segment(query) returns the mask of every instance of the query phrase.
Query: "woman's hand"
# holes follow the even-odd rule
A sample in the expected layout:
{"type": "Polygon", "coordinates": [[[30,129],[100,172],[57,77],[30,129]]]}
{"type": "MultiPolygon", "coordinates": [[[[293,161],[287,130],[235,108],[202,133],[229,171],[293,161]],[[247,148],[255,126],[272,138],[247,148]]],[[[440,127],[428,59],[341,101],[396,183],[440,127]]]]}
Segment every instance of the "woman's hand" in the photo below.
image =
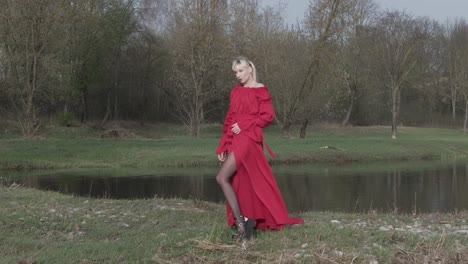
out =
{"type": "Polygon", "coordinates": [[[231,130],[234,134],[238,134],[242,131],[241,130],[238,125],[239,124],[235,123],[231,126],[231,130]]]}
{"type": "Polygon", "coordinates": [[[226,152],[223,152],[217,155],[219,160],[219,161],[224,162],[226,158],[226,152]]]}

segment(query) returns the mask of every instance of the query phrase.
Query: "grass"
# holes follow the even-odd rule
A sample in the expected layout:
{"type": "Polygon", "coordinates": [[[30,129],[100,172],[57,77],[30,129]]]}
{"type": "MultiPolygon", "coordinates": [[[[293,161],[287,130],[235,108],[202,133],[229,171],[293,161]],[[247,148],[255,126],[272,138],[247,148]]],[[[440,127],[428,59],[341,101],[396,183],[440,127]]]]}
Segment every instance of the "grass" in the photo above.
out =
{"type": "MultiPolygon", "coordinates": [[[[272,232],[258,232],[255,239],[247,245],[247,250],[242,250],[239,244],[230,239],[231,229],[225,225],[224,205],[195,200],[165,199],[130,200],[95,199],[22,188],[13,185],[0,187],[0,263],[464,263],[468,262],[468,233],[467,212],[444,214],[387,214],[370,210],[366,213],[306,212],[300,214],[306,224],[272,232]]],[[[172,169],[183,167],[206,166],[213,168],[218,165],[214,153],[220,134],[220,125],[207,125],[202,131],[202,137],[192,139],[180,125],[161,124],[126,128],[132,136],[125,139],[102,139],[99,131],[86,127],[60,128],[47,126],[34,139],[25,139],[17,134],[9,132],[0,135],[0,166],[2,177],[20,177],[23,169],[96,169],[103,168],[115,171],[139,169],[143,172],[156,168],[172,169]]],[[[266,141],[278,155],[273,164],[299,164],[320,170],[321,164],[348,164],[356,162],[380,162],[365,169],[379,168],[389,162],[412,160],[440,160],[466,157],[468,153],[468,142],[465,135],[456,130],[417,128],[401,128],[398,140],[390,139],[389,127],[311,127],[307,139],[284,139],[279,137],[278,128],[273,126],[265,130],[266,141]]],[[[298,131],[295,127],[291,134],[296,135],[298,131]]]]}
{"type": "Polygon", "coordinates": [[[173,199],[122,200],[95,199],[13,187],[0,187],[0,263],[437,263],[463,263],[468,261],[467,213],[407,215],[380,214],[370,211],[364,214],[348,214],[333,212],[310,212],[299,214],[307,223],[279,231],[257,232],[255,239],[247,245],[247,250],[242,250],[241,246],[230,238],[232,230],[225,225],[224,205],[205,202],[173,199]]]}
{"type": "MultiPolygon", "coordinates": [[[[199,138],[190,137],[182,126],[169,124],[155,124],[128,129],[133,136],[125,139],[116,139],[100,138],[100,132],[84,126],[68,128],[54,127],[46,127],[34,139],[25,139],[16,134],[9,133],[0,135],[0,169],[98,168],[137,168],[186,167],[205,166],[214,167],[218,165],[214,152],[218,144],[220,133],[220,125],[208,125],[204,127],[199,138]]],[[[465,135],[456,130],[405,127],[400,129],[399,136],[397,140],[391,140],[389,127],[325,127],[310,128],[307,139],[294,138],[286,139],[281,138],[278,127],[272,126],[265,130],[266,141],[276,154],[276,158],[271,160],[271,164],[310,163],[318,164],[327,163],[340,164],[344,163],[361,162],[450,159],[468,156],[468,142],[465,135]]],[[[297,134],[297,128],[293,128],[292,135],[297,134]]]]}

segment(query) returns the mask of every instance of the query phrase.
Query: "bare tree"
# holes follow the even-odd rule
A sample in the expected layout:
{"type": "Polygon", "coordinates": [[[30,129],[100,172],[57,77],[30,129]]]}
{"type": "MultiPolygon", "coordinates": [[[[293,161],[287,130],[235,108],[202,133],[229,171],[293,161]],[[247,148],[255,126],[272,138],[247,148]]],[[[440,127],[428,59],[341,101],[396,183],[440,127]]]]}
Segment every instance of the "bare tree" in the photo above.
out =
{"type": "Polygon", "coordinates": [[[449,49],[446,40],[444,33],[444,28],[437,21],[426,18],[420,18],[420,23],[426,20],[426,24],[431,36],[418,47],[419,54],[420,58],[416,70],[418,76],[412,81],[414,90],[412,92],[420,94],[418,102],[412,103],[414,109],[424,109],[423,113],[415,115],[414,121],[418,122],[424,122],[424,125],[438,125],[440,121],[437,117],[441,114],[437,110],[446,99],[446,92],[449,87],[446,63],[448,56],[445,55],[449,49]]]}
{"type": "Polygon", "coordinates": [[[401,97],[401,91],[405,84],[408,80],[417,63],[417,49],[418,45],[422,39],[418,31],[417,23],[410,17],[404,13],[395,11],[386,13],[380,20],[377,29],[376,36],[373,38],[380,54],[381,63],[383,67],[382,79],[389,92],[391,105],[391,122],[392,126],[391,137],[395,139],[397,135],[397,128],[399,120],[401,97]]]}
{"type": "Polygon", "coordinates": [[[68,112],[72,105],[78,105],[80,121],[83,123],[88,119],[89,111],[89,93],[90,85],[98,78],[100,70],[99,70],[102,65],[102,58],[101,54],[105,36],[104,17],[106,6],[105,0],[96,1],[94,0],[84,0],[72,3],[69,3],[70,15],[67,22],[64,26],[68,26],[68,48],[63,50],[64,56],[71,66],[69,76],[72,89],[65,102],[63,112],[68,112]]]}
{"type": "Polygon", "coordinates": [[[277,121],[284,137],[290,137],[290,124],[302,122],[301,137],[305,137],[307,126],[318,121],[373,125],[392,121],[392,136],[396,137],[399,119],[409,123],[424,119],[436,123],[451,112],[454,125],[458,114],[465,110],[465,128],[468,124],[466,41],[465,22],[460,20],[447,24],[445,32],[432,21],[408,16],[401,12],[386,12],[375,18],[376,9],[372,0],[311,0],[304,20],[292,26],[285,22],[283,5],[286,1],[278,0],[275,7],[263,7],[260,0],[85,0],[81,1],[51,0],[0,0],[0,110],[3,114],[8,111],[14,112],[26,136],[34,135],[45,115],[51,118],[62,112],[72,113],[83,121],[98,118],[104,122],[111,119],[164,120],[179,119],[197,137],[204,122],[220,118],[225,110],[228,90],[235,81],[229,66],[231,59],[244,54],[257,64],[259,81],[269,86],[275,108],[277,121]]]}
{"type": "Polygon", "coordinates": [[[322,70],[318,77],[316,85],[317,89],[313,96],[321,100],[313,99],[312,102],[319,102],[320,108],[316,110],[318,118],[334,122],[338,122],[341,120],[342,125],[347,125],[350,121],[355,106],[362,95],[366,94],[368,90],[369,70],[372,66],[368,59],[372,46],[369,40],[370,32],[369,28],[374,24],[375,4],[369,0],[350,0],[343,4],[337,20],[334,27],[335,28],[333,37],[323,50],[322,70]]]}
{"type": "Polygon", "coordinates": [[[363,90],[362,80],[365,80],[368,70],[364,61],[365,53],[370,50],[368,39],[369,34],[367,29],[373,22],[376,9],[375,3],[370,0],[355,0],[347,2],[347,11],[341,15],[342,25],[343,29],[339,39],[341,51],[336,53],[342,58],[336,58],[337,64],[341,66],[341,78],[348,93],[349,103],[346,113],[342,121],[342,125],[348,125],[357,99],[358,99],[360,90],[363,90]]]}
{"type": "Polygon", "coordinates": [[[291,87],[290,98],[285,98],[284,104],[287,104],[285,114],[282,121],[282,132],[284,137],[289,137],[289,132],[290,126],[295,116],[299,106],[303,99],[307,97],[312,91],[322,63],[323,50],[326,44],[333,34],[336,27],[335,21],[339,16],[343,1],[339,0],[315,0],[310,2],[309,13],[306,19],[305,26],[308,31],[309,37],[312,44],[308,57],[310,60],[306,69],[306,73],[301,80],[301,84],[297,87],[291,87]]]}
{"type": "Polygon", "coordinates": [[[468,47],[468,25],[464,20],[458,19],[449,25],[447,38],[448,54],[447,58],[448,62],[448,69],[451,94],[452,114],[453,121],[455,121],[456,116],[455,115],[456,110],[457,94],[460,93],[465,101],[464,133],[466,133],[466,128],[468,121],[468,47]]]}
{"type": "Polygon", "coordinates": [[[168,6],[169,2],[164,0],[135,0],[136,10],[140,22],[145,29],[154,32],[163,32],[166,25],[167,17],[166,13],[168,10],[168,6]]]}
{"type": "MultiPolygon", "coordinates": [[[[292,122],[288,117],[290,107],[293,102],[295,93],[299,87],[303,84],[303,79],[307,72],[307,67],[310,61],[308,57],[304,56],[309,51],[308,47],[309,43],[303,31],[300,27],[296,27],[281,32],[276,36],[274,41],[275,45],[275,56],[271,57],[267,65],[269,70],[265,75],[272,91],[273,100],[275,104],[276,118],[279,125],[283,128],[292,122]]],[[[289,138],[289,129],[282,129],[282,137],[289,138]]],[[[308,111],[312,108],[309,105],[308,111]]]]}
{"type": "Polygon", "coordinates": [[[66,1],[39,0],[35,1],[29,0],[14,1],[8,0],[1,0],[0,20],[0,38],[2,42],[5,60],[8,65],[8,71],[9,86],[18,102],[17,115],[23,134],[29,137],[33,136],[39,128],[38,110],[36,103],[36,99],[39,94],[47,92],[48,85],[52,82],[60,81],[60,71],[64,70],[60,62],[60,53],[55,52],[65,47],[66,37],[63,26],[67,16],[66,1]]]}
{"type": "Polygon", "coordinates": [[[119,104],[118,95],[122,83],[121,72],[126,70],[123,68],[124,52],[128,45],[130,36],[136,31],[137,27],[135,16],[135,8],[132,1],[122,0],[120,1],[111,2],[105,9],[103,26],[105,27],[103,48],[106,50],[105,54],[107,55],[104,60],[106,87],[106,110],[103,118],[101,124],[106,123],[111,117],[115,120],[118,119],[119,109],[119,104]]]}
{"type": "Polygon", "coordinates": [[[457,49],[453,34],[455,30],[454,29],[456,26],[447,21],[445,33],[445,37],[444,42],[447,48],[445,53],[446,55],[446,62],[447,72],[449,84],[450,97],[452,117],[452,126],[455,126],[456,122],[456,113],[458,97],[457,70],[458,66],[457,59],[457,49]]]}
{"type": "Polygon", "coordinates": [[[213,100],[220,90],[219,86],[222,73],[226,63],[224,56],[224,28],[223,21],[227,7],[226,1],[218,0],[180,0],[173,3],[170,20],[170,42],[173,65],[171,79],[173,84],[169,92],[174,96],[180,119],[189,129],[192,136],[198,137],[201,126],[205,119],[208,103],[213,100]]]}
{"type": "Polygon", "coordinates": [[[258,43],[265,44],[257,34],[259,30],[268,30],[259,26],[261,17],[259,5],[257,0],[236,0],[234,1],[229,1],[228,10],[228,14],[226,18],[227,23],[226,30],[228,41],[229,52],[236,56],[241,55],[248,56],[252,59],[255,59],[255,53],[253,50],[258,43]]]}

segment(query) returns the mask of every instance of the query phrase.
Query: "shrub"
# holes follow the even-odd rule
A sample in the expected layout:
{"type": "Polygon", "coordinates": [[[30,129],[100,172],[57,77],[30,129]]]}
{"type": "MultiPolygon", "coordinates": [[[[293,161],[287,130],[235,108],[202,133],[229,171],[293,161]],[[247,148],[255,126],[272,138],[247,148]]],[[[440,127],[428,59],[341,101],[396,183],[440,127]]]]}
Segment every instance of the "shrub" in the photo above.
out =
{"type": "Polygon", "coordinates": [[[59,126],[68,127],[72,126],[73,124],[73,118],[74,120],[72,113],[68,112],[63,112],[58,115],[58,122],[59,126]]]}

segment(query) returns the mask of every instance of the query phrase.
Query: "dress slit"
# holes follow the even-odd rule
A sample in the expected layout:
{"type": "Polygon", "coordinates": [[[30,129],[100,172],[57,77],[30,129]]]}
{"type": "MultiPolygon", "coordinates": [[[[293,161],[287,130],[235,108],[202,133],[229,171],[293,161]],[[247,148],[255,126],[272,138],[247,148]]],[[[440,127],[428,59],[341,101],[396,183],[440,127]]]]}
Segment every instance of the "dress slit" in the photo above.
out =
{"type": "MultiPolygon", "coordinates": [[[[217,150],[217,154],[227,151],[228,155],[236,153],[234,157],[236,170],[230,179],[231,184],[236,194],[241,212],[244,216],[257,221],[256,229],[282,229],[285,225],[304,223],[300,218],[289,217],[286,207],[263,149],[263,137],[262,128],[267,126],[272,122],[274,114],[271,102],[271,98],[266,87],[253,89],[236,86],[231,93],[230,100],[230,106],[222,129],[224,133],[217,150]],[[233,134],[230,128],[236,122],[241,130],[240,134],[233,134]]],[[[226,204],[227,221],[232,227],[235,223],[231,208],[226,204]]]]}

